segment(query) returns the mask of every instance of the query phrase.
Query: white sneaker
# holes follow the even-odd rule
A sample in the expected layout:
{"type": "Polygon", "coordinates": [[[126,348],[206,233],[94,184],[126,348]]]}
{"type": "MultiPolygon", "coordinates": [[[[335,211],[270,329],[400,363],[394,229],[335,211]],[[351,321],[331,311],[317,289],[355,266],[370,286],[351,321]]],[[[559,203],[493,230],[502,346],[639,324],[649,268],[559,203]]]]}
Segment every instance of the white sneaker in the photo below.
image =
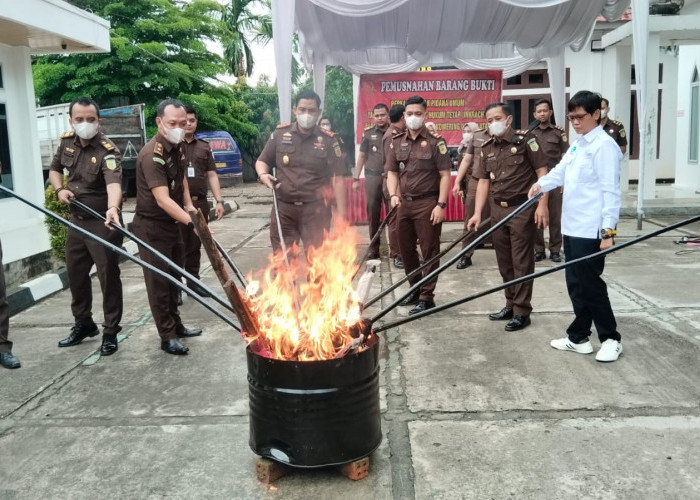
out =
{"type": "Polygon", "coordinates": [[[589,354],[593,352],[593,348],[590,341],[588,340],[585,342],[580,344],[576,344],[570,341],[567,337],[552,340],[550,344],[553,348],[566,351],[571,351],[576,352],[582,354],[589,354]]]}
{"type": "Polygon", "coordinates": [[[602,343],[600,350],[597,353],[595,359],[600,362],[613,362],[617,360],[623,351],[622,347],[621,342],[611,339],[609,339],[602,343]]]}

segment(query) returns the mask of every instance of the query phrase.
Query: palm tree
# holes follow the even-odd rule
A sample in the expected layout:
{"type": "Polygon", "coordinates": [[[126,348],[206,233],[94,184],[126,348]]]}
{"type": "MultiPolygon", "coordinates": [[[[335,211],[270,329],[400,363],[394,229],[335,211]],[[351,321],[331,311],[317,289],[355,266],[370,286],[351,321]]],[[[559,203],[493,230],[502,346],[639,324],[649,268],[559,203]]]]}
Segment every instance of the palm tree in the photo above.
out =
{"type": "MultiPolygon", "coordinates": [[[[253,39],[265,40],[259,37],[258,28],[263,22],[264,15],[253,14],[251,8],[255,3],[266,4],[265,0],[232,0],[224,7],[223,20],[229,32],[221,39],[224,47],[224,57],[234,75],[241,79],[252,75],[254,64],[251,43],[253,39]]],[[[267,17],[270,18],[269,7],[267,17]]]]}

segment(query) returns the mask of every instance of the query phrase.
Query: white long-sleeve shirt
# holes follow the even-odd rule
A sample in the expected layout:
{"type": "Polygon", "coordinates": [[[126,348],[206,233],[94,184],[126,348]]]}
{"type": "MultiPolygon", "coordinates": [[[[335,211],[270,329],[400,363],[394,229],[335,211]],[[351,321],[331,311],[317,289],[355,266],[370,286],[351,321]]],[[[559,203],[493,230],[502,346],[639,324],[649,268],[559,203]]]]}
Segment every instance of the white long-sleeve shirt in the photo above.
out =
{"type": "Polygon", "coordinates": [[[621,203],[621,194],[619,182],[622,154],[620,148],[600,125],[584,135],[579,137],[570,147],[558,165],[537,181],[544,193],[560,186],[564,186],[561,224],[562,234],[575,237],[598,239],[601,228],[615,228],[618,222],[621,203]]]}

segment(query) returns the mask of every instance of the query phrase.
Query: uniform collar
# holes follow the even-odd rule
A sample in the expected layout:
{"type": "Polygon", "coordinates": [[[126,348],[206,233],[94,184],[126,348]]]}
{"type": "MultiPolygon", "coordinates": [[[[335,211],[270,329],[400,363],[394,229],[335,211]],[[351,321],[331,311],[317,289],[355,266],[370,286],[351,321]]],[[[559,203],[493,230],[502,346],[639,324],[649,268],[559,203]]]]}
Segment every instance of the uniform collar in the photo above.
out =
{"type": "Polygon", "coordinates": [[[554,128],[554,127],[551,122],[548,122],[543,128],[541,122],[536,128],[536,129],[545,130],[552,128],[554,128]]]}
{"type": "Polygon", "coordinates": [[[500,137],[496,137],[496,142],[512,142],[512,140],[515,134],[515,130],[511,127],[507,127],[505,133],[500,137]]]}
{"type": "Polygon", "coordinates": [[[162,135],[159,131],[155,137],[157,142],[161,144],[165,150],[165,151],[170,152],[174,147],[174,146],[171,142],[167,141],[163,135],[162,135]]]}
{"type": "Polygon", "coordinates": [[[589,143],[593,142],[601,133],[605,133],[602,126],[600,124],[586,134],[580,137],[588,143],[589,143]]]}
{"type": "Polygon", "coordinates": [[[73,144],[82,149],[91,146],[95,147],[100,145],[102,139],[102,135],[99,131],[95,136],[88,141],[84,146],[79,136],[76,135],[75,134],[73,144]]]}
{"type": "Polygon", "coordinates": [[[406,134],[407,138],[412,139],[410,140],[416,141],[420,138],[428,139],[432,136],[431,135],[427,128],[424,125],[420,130],[418,134],[414,140],[411,136],[410,131],[411,130],[406,129],[406,134]]]}
{"type": "Polygon", "coordinates": [[[320,130],[318,126],[319,125],[314,125],[314,127],[310,129],[310,131],[305,133],[300,130],[298,126],[298,121],[297,123],[296,121],[292,123],[292,131],[295,132],[304,137],[315,135],[319,135],[320,134],[320,130]]]}

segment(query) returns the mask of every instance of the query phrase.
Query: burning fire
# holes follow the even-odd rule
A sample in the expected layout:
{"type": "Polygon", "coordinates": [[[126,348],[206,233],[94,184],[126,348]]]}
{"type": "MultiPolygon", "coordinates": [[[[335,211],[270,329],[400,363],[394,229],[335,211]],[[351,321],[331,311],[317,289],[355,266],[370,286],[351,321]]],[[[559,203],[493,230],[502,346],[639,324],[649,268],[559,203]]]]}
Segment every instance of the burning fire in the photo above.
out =
{"type": "Polygon", "coordinates": [[[307,255],[308,263],[302,258],[291,258],[300,253],[296,245],[289,251],[290,267],[286,266],[283,253],[278,252],[270,256],[267,268],[263,270],[257,280],[249,280],[245,301],[259,323],[259,335],[245,337],[249,344],[255,341],[256,353],[277,359],[307,361],[332,359],[348,344],[355,340],[351,333],[351,327],[361,321],[360,307],[351,281],[357,269],[356,258],[357,233],[349,225],[336,223],[334,232],[326,237],[320,248],[309,248],[307,255]]]}

